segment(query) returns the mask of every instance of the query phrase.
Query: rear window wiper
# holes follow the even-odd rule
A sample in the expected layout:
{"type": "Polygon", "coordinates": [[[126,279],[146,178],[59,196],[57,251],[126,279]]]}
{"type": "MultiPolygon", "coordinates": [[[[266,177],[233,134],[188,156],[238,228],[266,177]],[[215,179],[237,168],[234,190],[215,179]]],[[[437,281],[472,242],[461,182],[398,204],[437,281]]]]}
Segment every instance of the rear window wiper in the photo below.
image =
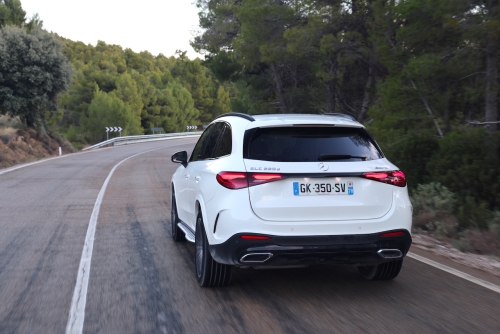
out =
{"type": "Polygon", "coordinates": [[[318,157],[318,161],[331,161],[336,160],[355,159],[360,159],[364,161],[366,161],[368,157],[364,156],[360,156],[346,155],[339,155],[327,154],[323,154],[318,157]]]}

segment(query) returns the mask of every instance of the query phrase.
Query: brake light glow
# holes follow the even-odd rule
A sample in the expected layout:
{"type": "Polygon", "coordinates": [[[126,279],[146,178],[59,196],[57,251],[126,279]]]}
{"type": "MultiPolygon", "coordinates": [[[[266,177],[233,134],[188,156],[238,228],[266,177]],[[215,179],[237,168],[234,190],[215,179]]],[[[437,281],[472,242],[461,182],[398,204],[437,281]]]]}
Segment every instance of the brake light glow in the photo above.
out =
{"type": "Polygon", "coordinates": [[[373,172],[365,173],[361,176],[368,179],[385,183],[400,187],[405,187],[407,183],[406,184],[406,179],[405,174],[401,171],[397,170],[399,171],[377,172],[373,172]]]}
{"type": "Polygon", "coordinates": [[[243,235],[239,237],[242,239],[249,240],[269,240],[272,238],[268,236],[248,235],[243,235]]]}
{"type": "Polygon", "coordinates": [[[270,182],[275,181],[277,181],[286,178],[281,174],[276,174],[256,173],[248,173],[248,180],[249,186],[252,186],[270,182]]]}
{"type": "Polygon", "coordinates": [[[402,231],[396,231],[392,232],[389,232],[381,234],[380,233],[380,237],[391,237],[400,236],[404,235],[404,232],[402,231]]]}
{"type": "Polygon", "coordinates": [[[219,184],[229,189],[240,189],[252,186],[254,186],[283,179],[287,177],[281,174],[271,173],[257,173],[235,172],[222,172],[217,174],[216,178],[219,184]]]}
{"type": "Polygon", "coordinates": [[[239,189],[248,187],[248,182],[246,173],[242,172],[222,172],[218,174],[217,174],[216,178],[219,184],[229,189],[239,189]]]}

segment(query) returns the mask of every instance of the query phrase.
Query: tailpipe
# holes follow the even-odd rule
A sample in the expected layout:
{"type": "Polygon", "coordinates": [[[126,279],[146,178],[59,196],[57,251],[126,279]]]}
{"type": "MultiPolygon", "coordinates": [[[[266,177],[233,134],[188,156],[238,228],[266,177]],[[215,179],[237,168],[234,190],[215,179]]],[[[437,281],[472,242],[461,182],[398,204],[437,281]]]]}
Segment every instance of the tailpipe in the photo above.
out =
{"type": "Polygon", "coordinates": [[[273,255],[272,253],[251,253],[244,255],[240,260],[241,263],[263,263],[270,259],[273,255]]]}
{"type": "Polygon", "coordinates": [[[378,254],[378,255],[385,259],[398,259],[403,257],[403,253],[398,249],[381,249],[377,252],[378,254]]]}

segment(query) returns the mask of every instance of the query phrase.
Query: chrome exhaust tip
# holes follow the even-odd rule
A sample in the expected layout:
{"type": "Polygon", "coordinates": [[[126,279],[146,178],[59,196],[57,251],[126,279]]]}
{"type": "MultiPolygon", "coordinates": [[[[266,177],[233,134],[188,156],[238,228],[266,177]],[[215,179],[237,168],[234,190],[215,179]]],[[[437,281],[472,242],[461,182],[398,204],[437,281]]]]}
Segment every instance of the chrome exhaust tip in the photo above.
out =
{"type": "Polygon", "coordinates": [[[377,252],[378,254],[378,255],[385,259],[395,259],[402,258],[403,256],[402,252],[398,249],[381,249],[377,252]]]}
{"type": "Polygon", "coordinates": [[[251,253],[244,255],[240,260],[241,263],[263,263],[270,259],[273,255],[272,253],[251,253]]]}

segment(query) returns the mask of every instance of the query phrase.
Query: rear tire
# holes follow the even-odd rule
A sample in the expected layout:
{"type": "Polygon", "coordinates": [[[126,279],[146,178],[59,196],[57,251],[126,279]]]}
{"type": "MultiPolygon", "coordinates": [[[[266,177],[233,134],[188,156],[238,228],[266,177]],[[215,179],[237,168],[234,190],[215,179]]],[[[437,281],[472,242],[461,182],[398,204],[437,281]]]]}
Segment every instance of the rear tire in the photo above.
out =
{"type": "Polygon", "coordinates": [[[199,214],[197,220],[195,238],[195,267],[197,279],[201,287],[217,287],[226,286],[230,283],[232,267],[230,265],[220,264],[213,259],[208,248],[208,243],[201,214],[199,214]]]}
{"type": "Polygon", "coordinates": [[[391,280],[398,276],[402,266],[403,260],[392,261],[373,266],[358,266],[358,270],[362,277],[368,280],[391,280]]]}
{"type": "Polygon", "coordinates": [[[171,207],[171,231],[172,239],[177,242],[184,241],[186,241],[184,232],[180,229],[178,225],[179,221],[177,210],[175,194],[174,188],[172,186],[171,207]]]}

